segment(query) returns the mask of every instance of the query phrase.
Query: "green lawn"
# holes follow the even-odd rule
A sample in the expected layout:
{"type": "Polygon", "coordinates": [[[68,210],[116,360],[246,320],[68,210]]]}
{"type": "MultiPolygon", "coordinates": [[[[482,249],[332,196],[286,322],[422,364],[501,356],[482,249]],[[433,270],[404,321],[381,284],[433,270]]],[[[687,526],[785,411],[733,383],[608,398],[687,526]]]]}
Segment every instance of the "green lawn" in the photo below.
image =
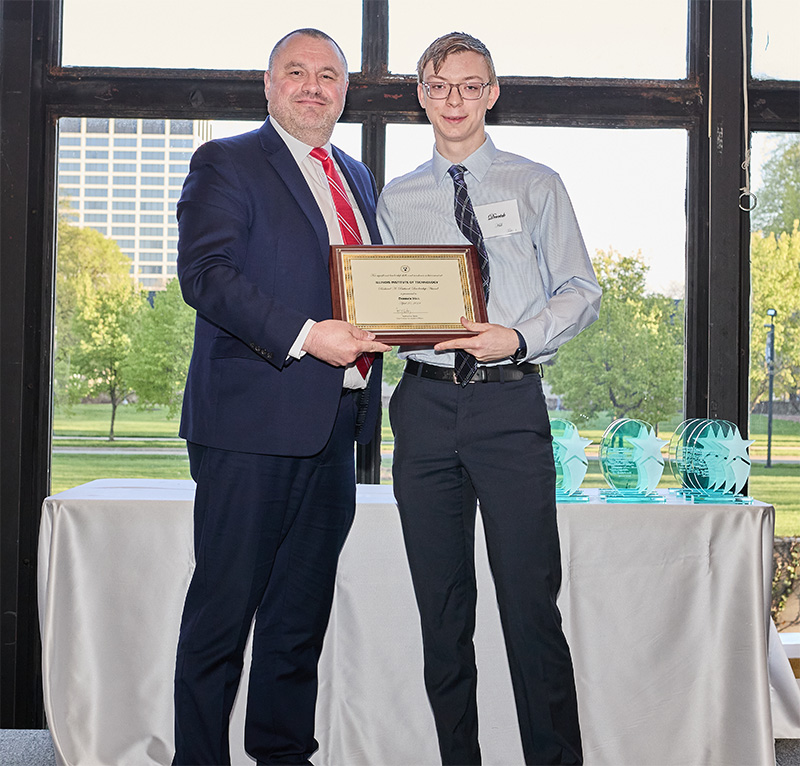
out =
{"type": "MultiPolygon", "coordinates": [[[[800,422],[773,419],[773,427],[771,456],[776,460],[783,458],[800,461],[800,422]]],[[[765,460],[767,452],[767,415],[752,415],[751,420],[751,432],[748,438],[754,440],[754,444],[748,449],[753,460],[765,460]]],[[[584,425],[576,424],[582,437],[591,439],[593,443],[587,447],[587,454],[591,457],[596,457],[599,445],[606,427],[612,419],[608,416],[591,421],[584,425]]],[[[682,419],[677,417],[670,421],[659,424],[658,434],[659,438],[669,440],[682,419]]],[[[391,442],[393,438],[389,422],[388,413],[384,410],[382,429],[382,441],[391,442]]],[[[551,420],[556,417],[570,420],[570,412],[550,412],[551,420]]]]}
{"type": "MultiPolygon", "coordinates": [[[[766,453],[766,416],[752,416],[750,438],[757,440],[750,450],[754,460],[748,490],[751,496],[776,506],[776,536],[800,536],[800,423],[775,419],[773,423],[772,457],[776,461],[768,470],[764,464],[766,453]],[[782,459],[796,462],[776,462],[782,459]]],[[[141,455],[133,451],[123,455],[55,453],[52,462],[52,493],[98,478],[142,478],[189,479],[188,460],[184,455],[141,455]]],[[[113,447],[148,448],[182,448],[183,442],[177,438],[178,420],[167,420],[164,410],[139,411],[131,405],[118,408],[113,447]]],[[[68,438],[56,439],[53,445],[61,447],[109,447],[107,439],[110,405],[78,405],[69,412],[55,412],[54,435],[68,438]],[[88,440],[80,437],[96,437],[88,440]]],[[[587,450],[590,460],[584,487],[606,487],[597,459],[597,451],[606,423],[598,421],[580,427],[581,434],[594,442],[587,450]]],[[[391,481],[391,451],[393,439],[385,411],[382,432],[384,458],[382,462],[381,478],[383,482],[391,481]]],[[[669,439],[680,419],[662,425],[659,430],[660,439],[669,439]]],[[[675,486],[668,466],[659,487],[675,486]]],[[[567,412],[558,415],[568,417],[567,412]]]]}
{"type": "MultiPolygon", "coordinates": [[[[118,407],[115,423],[115,440],[109,443],[108,434],[112,406],[105,404],[75,405],[67,411],[57,409],[54,414],[54,436],[68,438],[54,438],[54,447],[83,447],[153,449],[161,448],[182,449],[185,443],[178,437],[179,419],[168,419],[165,410],[139,410],[129,404],[118,407]]],[[[142,455],[132,451],[123,455],[54,453],[52,457],[51,478],[51,493],[55,494],[68,488],[99,478],[136,478],[189,479],[188,456],[184,455],[142,455]]]]}
{"type": "Polygon", "coordinates": [[[146,437],[118,437],[110,442],[107,437],[95,437],[91,436],[85,437],[63,437],[55,436],[52,446],[60,448],[67,447],[90,448],[112,448],[155,449],[161,448],[170,449],[184,448],[185,441],[179,438],[165,437],[161,439],[150,439],[146,437]]]}
{"type": "Polygon", "coordinates": [[[146,478],[169,479],[190,479],[188,457],[177,455],[150,455],[124,454],[118,455],[96,454],[54,454],[52,458],[51,481],[51,493],[54,494],[64,490],[96,479],[107,478],[146,478]]]}
{"type": "MultiPolygon", "coordinates": [[[[122,405],[117,408],[115,423],[115,440],[125,437],[178,437],[179,418],[168,419],[165,409],[139,410],[132,405],[122,405]]],[[[110,426],[111,404],[86,404],[73,406],[70,410],[55,409],[53,431],[55,436],[95,436],[107,440],[110,426]]]]}
{"type": "MultiPolygon", "coordinates": [[[[771,455],[773,459],[785,458],[800,461],[800,422],[773,418],[773,426],[771,455]]],[[[767,453],[767,415],[752,415],[750,424],[751,432],[748,438],[756,440],[754,444],[750,446],[749,452],[752,458],[758,460],[765,460],[767,453]]]]}
{"type": "Polygon", "coordinates": [[[777,463],[767,470],[763,463],[755,463],[752,468],[748,488],[749,495],[774,506],[776,510],[775,535],[780,537],[789,536],[800,536],[800,463],[777,463]]]}

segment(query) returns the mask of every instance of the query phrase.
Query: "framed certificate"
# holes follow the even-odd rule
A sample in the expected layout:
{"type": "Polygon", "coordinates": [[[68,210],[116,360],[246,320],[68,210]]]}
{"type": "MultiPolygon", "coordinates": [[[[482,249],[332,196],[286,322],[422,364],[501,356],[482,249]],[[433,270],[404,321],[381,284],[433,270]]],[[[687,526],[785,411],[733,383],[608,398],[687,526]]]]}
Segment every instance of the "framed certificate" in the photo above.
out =
{"type": "Polygon", "coordinates": [[[459,321],[462,316],[472,321],[487,322],[486,310],[476,248],[471,245],[446,246],[332,245],[330,249],[330,274],[334,318],[343,320],[374,333],[380,341],[390,344],[432,345],[441,341],[472,335],[459,321]]]}

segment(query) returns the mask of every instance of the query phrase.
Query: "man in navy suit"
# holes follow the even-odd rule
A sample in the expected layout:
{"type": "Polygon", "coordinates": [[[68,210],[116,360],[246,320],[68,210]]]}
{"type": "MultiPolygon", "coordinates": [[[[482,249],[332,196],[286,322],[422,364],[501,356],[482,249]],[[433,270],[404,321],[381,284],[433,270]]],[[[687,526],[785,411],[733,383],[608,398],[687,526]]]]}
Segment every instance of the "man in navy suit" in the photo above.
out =
{"type": "Polygon", "coordinates": [[[260,764],[306,764],[317,747],[314,730],[318,662],[331,607],[338,556],[353,520],[355,506],[354,439],[366,443],[375,432],[380,409],[380,353],[389,349],[371,334],[332,317],[328,264],[329,244],[343,242],[334,199],[321,161],[310,154],[318,146],[333,155],[363,243],[380,242],[375,220],[376,188],[368,168],[328,144],[343,109],[348,82],[347,64],[339,45],[319,30],[305,29],[290,33],[274,46],[264,80],[270,116],[259,130],[203,144],[194,155],[178,207],[179,233],[178,273],[185,300],[197,310],[195,344],[185,392],[181,434],[187,441],[192,475],[197,483],[194,516],[195,569],[185,602],[177,655],[175,684],[176,764],[206,766],[230,763],[227,725],[242,671],[245,642],[255,614],[255,623],[245,729],[245,749],[260,764]],[[354,363],[360,355],[379,353],[365,377],[354,363]]]}

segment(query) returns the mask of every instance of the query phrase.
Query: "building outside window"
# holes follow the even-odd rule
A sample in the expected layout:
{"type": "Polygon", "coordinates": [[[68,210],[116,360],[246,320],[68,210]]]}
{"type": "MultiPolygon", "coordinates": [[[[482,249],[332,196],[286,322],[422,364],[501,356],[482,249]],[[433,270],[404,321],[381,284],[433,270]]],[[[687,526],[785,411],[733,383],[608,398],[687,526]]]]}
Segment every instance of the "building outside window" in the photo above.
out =
{"type": "MultiPolygon", "coordinates": [[[[180,191],[189,163],[165,165],[165,150],[156,151],[148,147],[165,146],[166,138],[154,138],[155,135],[183,135],[191,138],[170,138],[171,145],[178,141],[182,151],[170,155],[171,160],[188,160],[196,147],[210,138],[210,122],[201,120],[70,118],[59,120],[59,211],[77,226],[90,226],[104,235],[108,235],[108,228],[95,225],[107,222],[107,215],[88,211],[107,209],[109,200],[113,200],[113,209],[134,211],[138,205],[140,210],[164,210],[164,202],[146,202],[144,198],[165,197],[167,192],[180,191]],[[109,152],[87,147],[108,146],[110,140],[113,147],[126,146],[123,150],[113,150],[113,175],[95,175],[109,171],[108,159],[109,152]],[[131,201],[116,201],[117,197],[129,197],[131,201]],[[97,138],[96,133],[106,133],[109,137],[97,138]]],[[[135,213],[116,214],[111,218],[114,224],[128,223],[132,226],[112,226],[110,235],[131,260],[131,273],[141,286],[150,290],[160,290],[166,286],[167,263],[175,261],[176,240],[152,239],[163,236],[163,228],[154,228],[146,224],[164,223],[164,215],[141,215],[137,225],[135,213]],[[140,267],[140,261],[148,261],[147,267],[140,267]],[[151,261],[160,261],[160,266],[153,265],[151,261]]],[[[174,222],[174,211],[171,211],[170,223],[174,222]]]]}

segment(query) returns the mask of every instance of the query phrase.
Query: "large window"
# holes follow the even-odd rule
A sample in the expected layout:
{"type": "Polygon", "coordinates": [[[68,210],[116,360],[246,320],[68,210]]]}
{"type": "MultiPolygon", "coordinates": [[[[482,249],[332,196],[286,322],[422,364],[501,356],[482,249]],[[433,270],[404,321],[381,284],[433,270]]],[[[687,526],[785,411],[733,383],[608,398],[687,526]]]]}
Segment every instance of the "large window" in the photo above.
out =
{"type": "MultiPolygon", "coordinates": [[[[294,27],[322,27],[341,43],[351,67],[351,87],[337,142],[369,163],[379,184],[429,157],[432,137],[418,106],[413,72],[420,53],[434,36],[458,28],[479,34],[493,51],[505,90],[491,116],[490,132],[499,146],[553,166],[565,178],[591,251],[614,249],[627,256],[639,250],[648,271],[647,291],[666,293],[675,304],[670,321],[684,311],[683,417],[725,417],[747,432],[750,403],[750,324],[762,345],[765,317],[750,317],[750,230],[748,214],[737,207],[746,145],[742,132],[746,97],[753,134],[800,134],[800,86],[795,34],[799,22],[796,0],[624,0],[477,4],[474,0],[446,0],[434,6],[414,0],[350,0],[293,5],[275,1],[228,0],[223,7],[211,0],[0,0],[1,132],[4,164],[0,173],[0,226],[3,232],[0,377],[3,404],[0,491],[2,507],[4,633],[2,726],[35,728],[42,720],[36,682],[35,547],[41,501],[50,488],[54,337],[53,302],[58,198],[71,201],[63,219],[123,251],[128,279],[155,293],[174,276],[175,205],[200,126],[231,119],[257,125],[265,116],[262,74],[272,43],[294,27]],[[752,68],[742,40],[743,21],[752,34],[752,68]]],[[[378,443],[359,453],[359,481],[378,481],[378,443]]],[[[776,306],[775,336],[785,331],[789,310],[776,306]]],[[[758,147],[755,140],[753,188],[757,188],[758,147]]]]}

